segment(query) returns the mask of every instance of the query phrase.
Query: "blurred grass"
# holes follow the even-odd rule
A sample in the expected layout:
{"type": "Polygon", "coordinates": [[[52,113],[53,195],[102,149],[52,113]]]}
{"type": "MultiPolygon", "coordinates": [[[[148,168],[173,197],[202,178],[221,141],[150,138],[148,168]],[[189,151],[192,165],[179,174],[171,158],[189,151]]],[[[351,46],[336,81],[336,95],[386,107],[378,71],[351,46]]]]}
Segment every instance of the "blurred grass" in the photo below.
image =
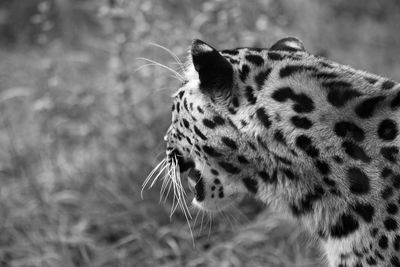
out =
{"type": "Polygon", "coordinates": [[[302,39],[309,51],[325,55],[340,62],[400,80],[400,5],[392,0],[376,2],[334,0],[323,4],[319,1],[273,1],[257,0],[249,2],[224,0],[212,1],[145,0],[123,1],[58,0],[37,8],[44,1],[37,1],[26,9],[14,1],[9,0],[0,5],[0,29],[4,43],[0,53],[0,182],[0,266],[262,266],[323,266],[319,252],[307,243],[308,236],[294,225],[249,200],[241,204],[242,213],[235,212],[229,222],[222,216],[214,218],[212,228],[206,223],[199,234],[199,222],[195,228],[195,248],[182,214],[178,212],[173,218],[169,219],[170,201],[158,206],[158,188],[145,192],[143,201],[140,196],[141,185],[147,174],[164,155],[162,137],[170,122],[170,94],[179,87],[179,82],[162,69],[150,66],[134,72],[146,63],[137,57],[149,58],[178,69],[173,59],[165,51],[149,44],[155,43],[168,47],[183,60],[192,38],[201,38],[217,47],[254,46],[266,47],[281,37],[293,35],[302,39]],[[17,29],[9,26],[14,21],[23,21],[30,8],[32,16],[39,12],[44,20],[34,20],[35,27],[17,29]],[[42,26],[47,21],[53,22],[54,27],[42,26]]]}

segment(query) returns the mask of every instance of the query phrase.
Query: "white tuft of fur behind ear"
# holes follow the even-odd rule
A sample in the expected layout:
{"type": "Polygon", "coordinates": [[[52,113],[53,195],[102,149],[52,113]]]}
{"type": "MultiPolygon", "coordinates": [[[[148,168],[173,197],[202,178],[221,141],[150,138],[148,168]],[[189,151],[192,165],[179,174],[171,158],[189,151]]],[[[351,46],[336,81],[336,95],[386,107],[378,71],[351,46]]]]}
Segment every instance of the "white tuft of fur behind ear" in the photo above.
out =
{"type": "Polygon", "coordinates": [[[201,44],[197,46],[197,50],[203,52],[210,52],[214,50],[209,46],[205,44],[201,44]]]}
{"type": "Polygon", "coordinates": [[[184,64],[184,76],[186,80],[190,82],[190,81],[195,80],[199,81],[199,75],[197,71],[195,69],[192,58],[190,49],[189,49],[187,58],[184,64]]]}
{"type": "Polygon", "coordinates": [[[305,51],[304,44],[298,39],[294,37],[287,37],[277,41],[277,42],[270,47],[270,50],[274,50],[291,51],[305,51]]]}
{"type": "Polygon", "coordinates": [[[303,47],[299,45],[299,43],[292,40],[291,41],[287,41],[285,44],[286,46],[299,50],[303,49],[301,48],[303,47]]]}

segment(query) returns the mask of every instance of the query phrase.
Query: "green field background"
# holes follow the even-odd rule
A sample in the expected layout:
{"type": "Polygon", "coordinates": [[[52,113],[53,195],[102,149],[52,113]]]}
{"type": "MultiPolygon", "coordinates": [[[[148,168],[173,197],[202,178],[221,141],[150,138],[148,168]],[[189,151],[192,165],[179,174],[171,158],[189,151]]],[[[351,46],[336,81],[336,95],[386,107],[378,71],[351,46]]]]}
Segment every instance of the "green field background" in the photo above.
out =
{"type": "Polygon", "coordinates": [[[373,1],[261,0],[240,1],[236,0],[196,1],[180,0],[2,0],[0,6],[0,266],[91,266],[95,267],[142,266],[326,266],[318,248],[298,225],[254,201],[245,200],[228,214],[211,217],[199,215],[195,225],[192,219],[193,239],[183,215],[179,210],[170,219],[171,199],[159,203],[160,184],[140,194],[142,184],[147,175],[164,156],[163,136],[170,122],[171,95],[179,86],[179,82],[166,68],[157,66],[158,63],[179,71],[175,58],[159,46],[167,47],[183,61],[193,38],[199,38],[221,49],[243,46],[268,47],[280,38],[294,36],[300,38],[308,51],[351,66],[400,80],[400,5],[398,0],[373,1]]]}

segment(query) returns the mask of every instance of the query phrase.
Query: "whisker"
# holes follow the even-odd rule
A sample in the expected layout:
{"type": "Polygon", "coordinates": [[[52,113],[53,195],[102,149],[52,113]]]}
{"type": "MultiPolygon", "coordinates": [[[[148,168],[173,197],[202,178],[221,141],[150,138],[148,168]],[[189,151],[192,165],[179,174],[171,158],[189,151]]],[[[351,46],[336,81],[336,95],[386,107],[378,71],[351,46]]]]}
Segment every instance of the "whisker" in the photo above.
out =
{"type": "Polygon", "coordinates": [[[151,179],[156,171],[164,164],[165,160],[164,158],[150,173],[146,178],[142,185],[142,192],[144,187],[145,188],[147,184],[151,179]]]}
{"type": "MultiPolygon", "coordinates": [[[[182,182],[180,176],[179,166],[180,165],[176,164],[177,168],[176,169],[175,175],[176,173],[176,182],[178,186],[180,192],[179,192],[178,196],[179,196],[183,206],[182,208],[185,213],[187,213],[189,218],[192,219],[192,217],[190,213],[190,211],[186,203],[185,197],[186,195],[186,193],[183,187],[182,182]]],[[[175,160],[177,163],[177,160],[175,156],[175,160]]]]}
{"type": "Polygon", "coordinates": [[[173,203],[171,208],[170,219],[171,219],[177,208],[179,204],[179,202],[177,196],[177,188],[174,179],[174,163],[173,161],[172,165],[173,166],[169,165],[170,169],[170,173],[169,173],[173,186],[173,194],[174,192],[173,203]]]}
{"type": "Polygon", "coordinates": [[[151,42],[150,45],[152,45],[164,50],[165,51],[171,55],[179,65],[180,68],[182,72],[184,72],[183,68],[183,64],[177,55],[174,53],[169,49],[161,45],[154,43],[151,42]]]}
{"type": "Polygon", "coordinates": [[[149,187],[150,188],[152,188],[157,181],[159,177],[163,174],[164,170],[168,167],[166,166],[164,166],[155,177],[149,187]]]}
{"type": "Polygon", "coordinates": [[[176,210],[179,205],[179,204],[180,203],[176,202],[176,198],[174,197],[172,206],[171,208],[170,219],[172,219],[172,217],[174,214],[176,210]]]}
{"type": "Polygon", "coordinates": [[[193,228],[195,228],[199,214],[200,214],[200,209],[198,209],[193,223],[193,228]]]}
{"type": "MultiPolygon", "coordinates": [[[[154,184],[157,176],[158,177],[165,169],[165,165],[166,167],[165,163],[162,162],[162,164],[160,164],[156,167],[152,173],[150,173],[149,178],[153,179],[153,180],[149,187],[150,189],[154,184]],[[158,171],[157,175],[153,175],[157,172],[158,171]]],[[[147,184],[148,183],[144,184],[147,185],[147,184]]]]}
{"type": "MultiPolygon", "coordinates": [[[[149,64],[145,64],[135,69],[134,69],[132,73],[134,73],[138,72],[143,69],[150,66],[160,66],[159,64],[151,63],[147,63],[149,64]]],[[[177,74],[174,73],[174,75],[170,74],[170,75],[167,76],[169,77],[173,77],[171,78],[177,79],[182,82],[178,76],[177,78],[177,74]]],[[[155,92],[159,91],[163,91],[161,90],[155,90],[155,92]]]]}
{"type": "MultiPolygon", "coordinates": [[[[186,212],[184,212],[184,215],[186,219],[187,223],[191,236],[193,244],[193,246],[195,245],[194,242],[194,237],[191,226],[190,222],[190,218],[188,217],[188,213],[186,212]]],[[[181,206],[181,207],[183,211],[183,206],[181,206]]],[[[189,214],[190,216],[190,213],[189,214]]]]}
{"type": "MultiPolygon", "coordinates": [[[[245,214],[238,208],[234,206],[232,206],[232,212],[235,212],[235,213],[240,217],[238,218],[235,217],[239,223],[249,223],[250,221],[246,214],[245,214]]],[[[232,217],[234,214],[232,213],[232,217]]]]}
{"type": "Polygon", "coordinates": [[[159,203],[161,203],[164,197],[164,195],[166,191],[166,190],[171,183],[171,180],[167,178],[169,177],[166,174],[163,178],[163,181],[162,186],[160,192],[160,196],[159,203]]]}
{"type": "Polygon", "coordinates": [[[153,179],[153,181],[151,184],[150,188],[153,186],[154,182],[157,178],[154,178],[154,174],[158,171],[159,171],[156,177],[157,177],[164,171],[166,162],[166,158],[164,158],[150,173],[146,178],[142,185],[141,193],[141,197],[143,200],[143,192],[149,182],[153,179]],[[160,169],[161,167],[161,171],[160,169]]]}
{"type": "MultiPolygon", "coordinates": [[[[186,201],[184,197],[185,195],[184,189],[181,182],[180,176],[179,165],[177,164],[174,164],[174,175],[173,175],[178,188],[177,192],[178,202],[184,215],[192,238],[193,246],[195,246],[193,232],[191,226],[190,221],[192,218],[190,211],[186,203],[186,201]]],[[[177,162],[177,159],[175,155],[174,161],[175,159],[175,163],[177,162]]]]}
{"type": "MultiPolygon", "coordinates": [[[[176,77],[176,75],[169,74],[168,77],[170,77],[176,79],[179,77],[176,77]]],[[[178,80],[181,82],[182,82],[180,79],[178,80]]]]}
{"type": "Polygon", "coordinates": [[[234,216],[235,215],[229,212],[227,212],[227,216],[231,218],[231,221],[233,225],[233,229],[236,230],[240,227],[240,223],[236,217],[234,216]]]}
{"type": "MultiPolygon", "coordinates": [[[[186,217],[187,217],[187,213],[185,207],[185,205],[183,205],[184,200],[182,194],[181,189],[178,182],[176,181],[178,180],[177,175],[178,172],[177,167],[179,167],[176,162],[176,159],[174,159],[174,161],[171,167],[171,179],[174,185],[174,203],[176,199],[176,205],[172,207],[172,211],[171,212],[170,217],[172,217],[176,210],[178,206],[180,206],[185,216],[186,217]]],[[[183,191],[183,186],[182,189],[183,191]]]]}
{"type": "Polygon", "coordinates": [[[167,176],[167,174],[164,174],[163,178],[161,178],[162,182],[162,185],[160,190],[160,194],[162,194],[162,193],[165,189],[167,182],[170,181],[167,176]]]}
{"type": "Polygon", "coordinates": [[[183,186],[181,182],[181,179],[179,169],[179,165],[177,165],[175,176],[175,178],[176,184],[180,192],[180,194],[186,195],[186,191],[185,193],[183,186]]]}
{"type": "Polygon", "coordinates": [[[195,145],[193,144],[191,148],[189,153],[189,157],[191,157],[193,152],[194,152],[195,145]]]}
{"type": "Polygon", "coordinates": [[[184,82],[185,80],[183,76],[176,71],[169,67],[153,60],[142,57],[138,57],[137,60],[141,60],[146,61],[150,63],[154,64],[169,71],[173,73],[180,82],[184,82]]]}
{"type": "Polygon", "coordinates": [[[145,64],[133,70],[132,73],[135,73],[147,67],[152,66],[159,66],[158,64],[152,63],[149,63],[145,64]]]}
{"type": "MultiPolygon", "coordinates": [[[[157,158],[162,155],[165,154],[165,151],[160,151],[160,152],[156,154],[155,158],[157,158]]],[[[164,142],[162,141],[160,141],[157,146],[157,149],[161,147],[160,146],[164,144],[164,142]]],[[[166,158],[163,158],[163,160],[166,160],[166,158]]]]}
{"type": "Polygon", "coordinates": [[[213,215],[210,211],[209,216],[210,220],[208,221],[210,222],[209,227],[208,236],[208,240],[210,237],[211,231],[213,219],[213,215]]]}
{"type": "Polygon", "coordinates": [[[202,169],[200,173],[201,173],[201,176],[203,176],[203,173],[206,165],[204,162],[202,169]]]}
{"type": "Polygon", "coordinates": [[[171,189],[173,185],[172,181],[170,180],[169,179],[170,182],[169,183],[168,190],[164,199],[164,203],[166,203],[168,197],[171,191],[171,189]]]}
{"type": "Polygon", "coordinates": [[[202,214],[201,225],[200,226],[199,235],[201,235],[203,224],[205,215],[205,211],[203,210],[201,210],[202,214]]]}
{"type": "MultiPolygon", "coordinates": [[[[171,191],[173,192],[173,200],[170,213],[170,220],[179,206],[183,214],[187,223],[189,229],[193,244],[194,247],[195,245],[194,237],[192,229],[191,221],[193,218],[190,210],[185,198],[186,197],[186,193],[182,183],[177,157],[176,156],[169,161],[165,158],[153,169],[145,180],[142,186],[142,194],[145,187],[152,188],[158,180],[159,181],[162,175],[162,184],[160,190],[160,202],[166,201],[171,191]]],[[[199,214],[197,212],[196,221],[199,214]]]]}
{"type": "Polygon", "coordinates": [[[220,213],[224,218],[224,220],[228,222],[232,229],[235,229],[234,225],[233,224],[233,223],[229,217],[227,213],[226,213],[222,210],[221,209],[220,213]]]}

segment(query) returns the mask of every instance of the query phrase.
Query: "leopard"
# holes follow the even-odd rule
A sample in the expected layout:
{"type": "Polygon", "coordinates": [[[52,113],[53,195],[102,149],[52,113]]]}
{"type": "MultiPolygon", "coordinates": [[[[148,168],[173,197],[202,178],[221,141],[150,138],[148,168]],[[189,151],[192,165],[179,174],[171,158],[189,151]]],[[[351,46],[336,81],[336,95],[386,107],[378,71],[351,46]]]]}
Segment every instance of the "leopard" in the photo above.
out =
{"type": "Polygon", "coordinates": [[[172,121],[164,138],[166,145],[166,163],[174,183],[181,185],[180,177],[186,177],[189,189],[194,195],[192,205],[198,209],[217,213],[226,209],[244,197],[250,197],[268,205],[276,212],[284,214],[293,219],[315,239],[321,248],[327,265],[333,267],[400,266],[400,138],[399,134],[400,112],[400,84],[394,80],[345,65],[307,51],[302,41],[295,37],[287,37],[279,40],[268,48],[241,47],[233,49],[218,50],[205,42],[198,39],[192,41],[182,75],[183,81],[173,96],[172,121]]]}

